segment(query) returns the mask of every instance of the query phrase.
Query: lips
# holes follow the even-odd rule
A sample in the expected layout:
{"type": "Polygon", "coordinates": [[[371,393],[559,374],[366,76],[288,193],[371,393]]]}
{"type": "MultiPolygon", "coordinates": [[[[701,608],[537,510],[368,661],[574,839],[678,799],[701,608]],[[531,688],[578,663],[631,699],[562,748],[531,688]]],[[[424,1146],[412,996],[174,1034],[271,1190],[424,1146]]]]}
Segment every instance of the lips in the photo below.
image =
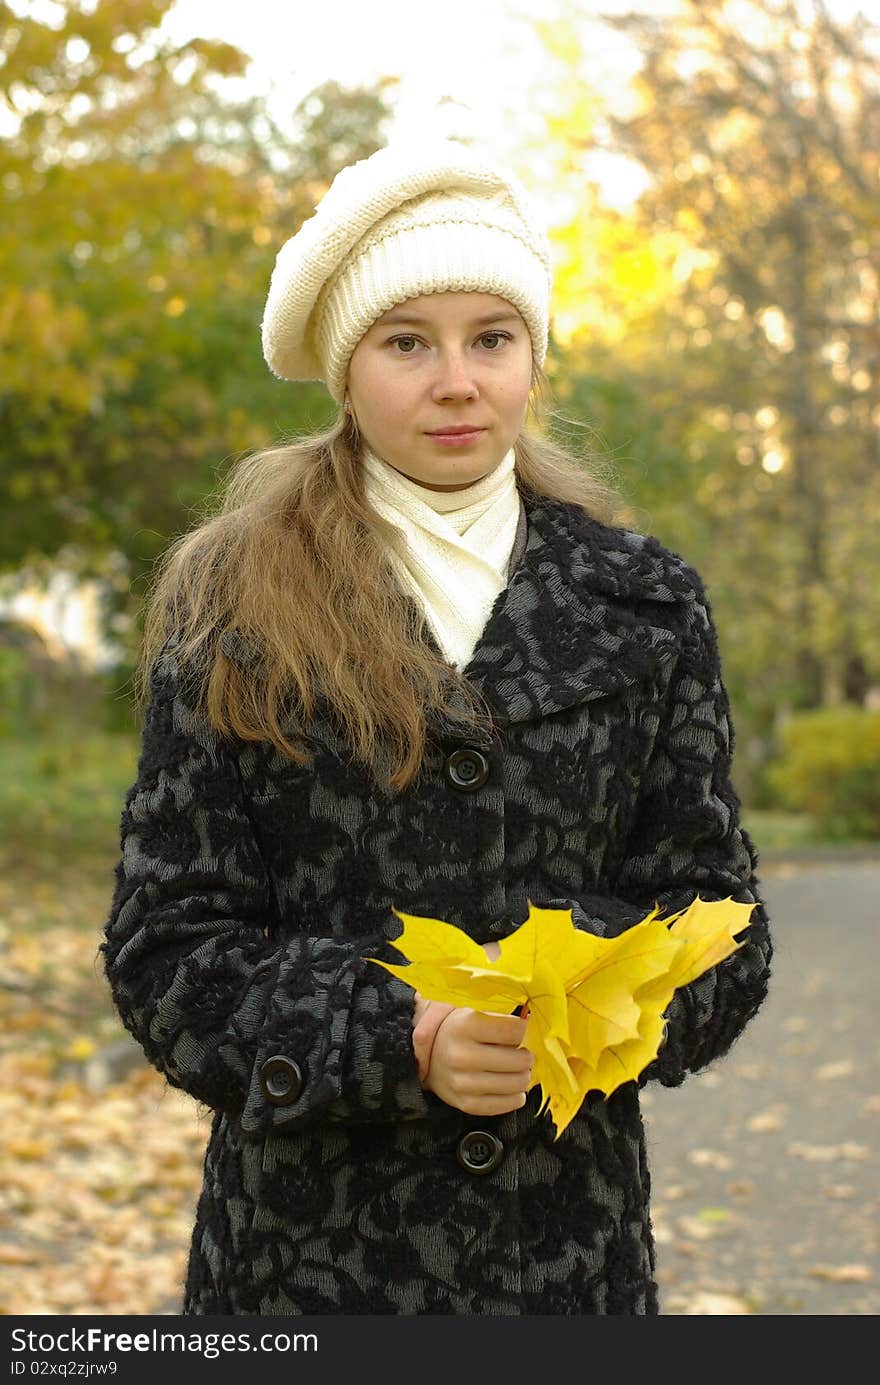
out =
{"type": "Polygon", "coordinates": [[[453,436],[470,433],[485,431],[484,427],[478,426],[469,426],[465,425],[435,430],[431,430],[429,435],[436,436],[453,436]]]}

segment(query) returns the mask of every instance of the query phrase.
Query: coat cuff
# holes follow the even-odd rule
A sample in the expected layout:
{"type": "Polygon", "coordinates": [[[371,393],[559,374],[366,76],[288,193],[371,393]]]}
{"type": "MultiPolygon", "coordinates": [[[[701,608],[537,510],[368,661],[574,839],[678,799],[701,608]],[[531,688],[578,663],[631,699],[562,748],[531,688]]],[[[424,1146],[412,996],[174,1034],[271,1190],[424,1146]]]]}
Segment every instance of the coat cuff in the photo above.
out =
{"type": "Polygon", "coordinates": [[[412,1041],[414,992],[406,983],[366,961],[366,956],[384,949],[384,944],[372,945],[353,958],[350,944],[331,938],[310,937],[290,941],[282,957],[240,1122],[244,1134],[257,1140],[274,1131],[294,1130],[317,1120],[365,1123],[423,1118],[430,1109],[420,1082],[412,1041]]]}
{"type": "Polygon", "coordinates": [[[573,923],[576,928],[601,938],[614,939],[642,920],[648,911],[611,896],[595,894],[588,894],[579,899],[560,898],[548,901],[543,907],[557,909],[571,909],[573,923]]]}

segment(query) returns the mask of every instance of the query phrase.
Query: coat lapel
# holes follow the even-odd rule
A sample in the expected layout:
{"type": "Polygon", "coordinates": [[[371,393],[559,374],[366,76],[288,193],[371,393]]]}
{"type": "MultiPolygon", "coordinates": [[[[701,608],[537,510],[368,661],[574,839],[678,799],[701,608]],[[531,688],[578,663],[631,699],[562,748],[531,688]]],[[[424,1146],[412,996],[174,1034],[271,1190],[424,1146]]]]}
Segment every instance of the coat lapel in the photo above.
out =
{"type": "MultiPolygon", "coordinates": [[[[684,622],[681,606],[696,597],[683,564],[676,563],[655,538],[593,520],[577,506],[557,501],[523,498],[526,520],[525,544],[504,589],[499,593],[464,674],[491,707],[494,722],[501,726],[535,719],[608,695],[633,684],[648,681],[678,654],[684,622]]],[[[465,731],[449,719],[428,718],[442,734],[467,738],[468,743],[491,745],[491,735],[474,729],[465,731]]],[[[223,651],[258,677],[256,657],[240,637],[226,636],[223,651]]],[[[428,625],[423,636],[440,658],[446,659],[428,625]]],[[[319,716],[330,710],[325,696],[317,694],[319,716]]],[[[461,708],[461,698],[451,700],[461,708]]]]}
{"type": "MultiPolygon", "coordinates": [[[[464,673],[491,706],[494,720],[500,725],[536,719],[652,678],[680,649],[681,603],[694,600],[694,590],[655,538],[595,522],[577,507],[543,499],[526,503],[528,530],[522,559],[497,599],[464,673]]],[[[440,652],[429,630],[429,642],[440,652]]]]}

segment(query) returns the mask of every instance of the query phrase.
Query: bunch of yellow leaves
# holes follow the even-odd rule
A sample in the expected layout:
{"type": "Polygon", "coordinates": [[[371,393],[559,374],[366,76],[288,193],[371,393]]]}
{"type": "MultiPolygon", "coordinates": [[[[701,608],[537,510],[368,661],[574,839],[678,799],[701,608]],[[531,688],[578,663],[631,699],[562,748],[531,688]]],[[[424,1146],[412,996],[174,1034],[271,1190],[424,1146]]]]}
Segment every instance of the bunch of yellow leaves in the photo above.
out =
{"type": "Polygon", "coordinates": [[[458,928],[440,920],[395,912],[405,928],[392,945],[410,960],[406,967],[368,958],[413,986],[423,997],[485,1012],[508,1014],[519,1008],[528,1021],[522,1045],[534,1053],[533,1083],[543,1090],[542,1112],[548,1107],[559,1137],[592,1089],[609,1096],[620,1084],[636,1078],[657,1055],[665,1029],[664,1014],[677,988],[687,985],[740,947],[734,935],[745,929],[754,906],[731,900],[704,901],[698,896],[687,908],[660,920],[657,906],[640,922],[611,940],[575,928],[570,910],[540,908],[530,902],[526,921],[499,944],[499,956],[490,963],[483,947],[458,928]]]}

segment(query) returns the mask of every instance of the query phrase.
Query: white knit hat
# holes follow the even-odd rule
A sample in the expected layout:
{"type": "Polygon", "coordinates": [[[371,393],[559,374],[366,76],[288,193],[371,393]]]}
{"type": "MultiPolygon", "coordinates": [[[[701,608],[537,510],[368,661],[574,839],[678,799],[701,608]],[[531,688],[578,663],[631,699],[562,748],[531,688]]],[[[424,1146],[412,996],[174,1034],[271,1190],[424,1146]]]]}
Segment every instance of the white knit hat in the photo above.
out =
{"type": "Polygon", "coordinates": [[[312,215],[280,249],[271,278],[262,325],[263,354],[273,374],[290,381],[322,380],[335,400],[342,403],[350,356],[366,331],[390,306],[423,294],[451,290],[481,291],[503,297],[519,310],[530,332],[534,363],[543,365],[547,350],[551,277],[549,242],[532,209],[527,192],[513,175],[460,141],[434,138],[423,144],[392,144],[340,171],[312,215]]]}

